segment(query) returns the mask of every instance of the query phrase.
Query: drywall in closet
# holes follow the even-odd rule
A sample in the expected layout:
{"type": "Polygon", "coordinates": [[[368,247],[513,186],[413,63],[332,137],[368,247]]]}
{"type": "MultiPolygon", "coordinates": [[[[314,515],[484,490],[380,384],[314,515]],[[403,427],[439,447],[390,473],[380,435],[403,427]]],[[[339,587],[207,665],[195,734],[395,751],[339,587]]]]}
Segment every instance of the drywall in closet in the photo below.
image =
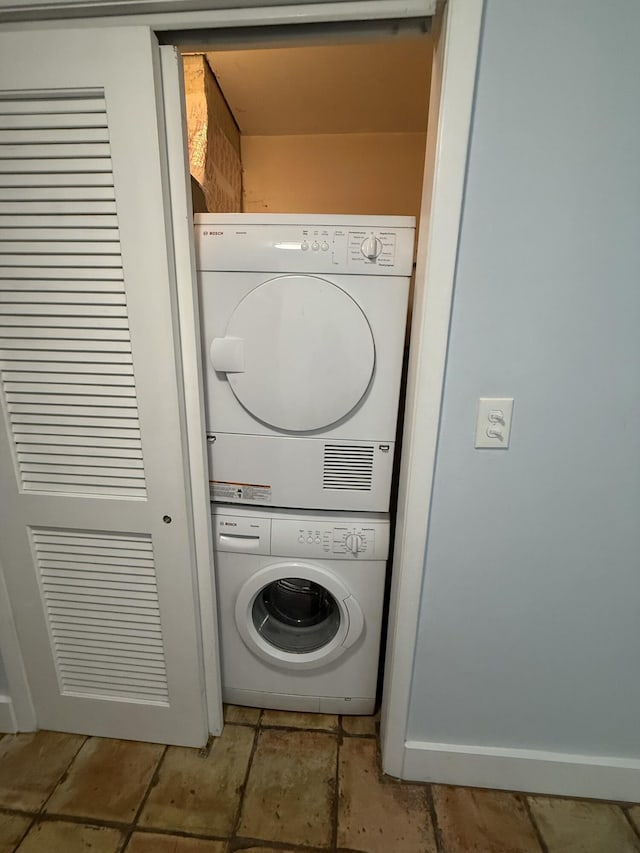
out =
{"type": "Polygon", "coordinates": [[[425,146],[425,133],[341,133],[329,134],[242,137],[242,158],[244,174],[243,209],[247,212],[294,212],[301,213],[419,215],[421,183],[425,146]]]}
{"type": "Polygon", "coordinates": [[[427,97],[431,63],[431,42],[428,36],[367,43],[210,52],[206,57],[239,128],[243,178],[242,209],[246,212],[269,212],[419,215],[428,108],[427,97]]]}

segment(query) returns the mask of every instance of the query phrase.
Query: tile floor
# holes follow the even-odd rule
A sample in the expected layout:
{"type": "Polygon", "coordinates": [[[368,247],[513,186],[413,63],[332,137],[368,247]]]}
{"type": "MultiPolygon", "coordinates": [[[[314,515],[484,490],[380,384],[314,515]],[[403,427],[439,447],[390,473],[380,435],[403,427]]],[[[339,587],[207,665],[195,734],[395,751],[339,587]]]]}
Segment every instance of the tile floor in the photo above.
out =
{"type": "Polygon", "coordinates": [[[640,807],[443,786],[401,783],[380,775],[375,719],[265,711],[228,706],[224,733],[204,751],[47,732],[0,738],[0,853],[189,853],[270,853],[329,853],[629,853],[640,850],[640,807]]]}

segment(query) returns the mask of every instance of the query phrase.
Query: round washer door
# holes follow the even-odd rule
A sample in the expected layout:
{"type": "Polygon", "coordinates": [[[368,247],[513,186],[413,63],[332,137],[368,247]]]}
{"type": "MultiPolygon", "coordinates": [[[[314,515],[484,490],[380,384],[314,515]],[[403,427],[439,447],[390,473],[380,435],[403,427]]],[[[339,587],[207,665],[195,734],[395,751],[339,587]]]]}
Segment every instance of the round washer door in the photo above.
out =
{"type": "Polygon", "coordinates": [[[375,363],[374,339],[367,319],[357,303],[341,288],[321,278],[307,275],[287,275],[270,280],[258,286],[239,303],[231,317],[226,332],[226,337],[242,341],[244,353],[244,371],[227,373],[228,381],[237,399],[255,418],[274,428],[294,432],[320,430],[347,416],[362,399],[370,383],[375,363]]]}
{"type": "Polygon", "coordinates": [[[286,669],[310,669],[323,666],[339,657],[358,640],[364,629],[364,620],[360,606],[342,581],[332,573],[320,567],[293,561],[266,567],[250,577],[238,594],[235,611],[237,629],[249,650],[265,661],[286,669]]]}

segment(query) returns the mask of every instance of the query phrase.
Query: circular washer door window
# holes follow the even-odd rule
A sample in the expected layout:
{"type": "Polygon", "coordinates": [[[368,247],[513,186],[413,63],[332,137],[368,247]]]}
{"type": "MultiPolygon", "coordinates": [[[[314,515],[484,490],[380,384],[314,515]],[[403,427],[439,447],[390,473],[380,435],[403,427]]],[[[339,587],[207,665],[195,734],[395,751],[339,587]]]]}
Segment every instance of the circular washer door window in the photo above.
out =
{"type": "Polygon", "coordinates": [[[281,578],[265,586],[255,597],[251,614],[254,627],[266,642],[283,651],[298,654],[313,652],[327,645],[338,633],[341,618],[339,606],[329,591],[315,582],[302,578],[281,578]]]}
{"type": "Polygon", "coordinates": [[[347,416],[362,399],[370,383],[375,364],[375,345],[369,324],[359,305],[342,289],[321,278],[303,275],[287,275],[267,281],[253,290],[239,303],[228,324],[226,336],[243,340],[244,356],[244,372],[226,374],[230,385],[238,401],[257,419],[272,427],[285,431],[302,432],[322,429],[347,416]]]}
{"type": "Polygon", "coordinates": [[[289,669],[308,669],[323,666],[340,656],[360,638],[364,630],[364,618],[361,608],[341,579],[331,572],[320,567],[294,561],[290,561],[264,568],[252,575],[240,589],[235,606],[236,626],[246,646],[256,655],[269,663],[289,669]]]}

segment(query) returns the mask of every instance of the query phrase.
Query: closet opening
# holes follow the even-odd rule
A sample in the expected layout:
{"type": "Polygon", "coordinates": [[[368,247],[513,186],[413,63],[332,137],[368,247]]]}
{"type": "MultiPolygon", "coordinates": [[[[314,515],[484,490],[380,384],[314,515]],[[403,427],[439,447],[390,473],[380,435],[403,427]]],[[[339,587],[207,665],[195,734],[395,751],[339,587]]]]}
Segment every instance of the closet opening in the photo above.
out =
{"type": "MultiPolygon", "coordinates": [[[[400,221],[392,217],[414,217],[416,227],[413,259],[408,248],[408,268],[394,274],[410,277],[403,369],[404,306],[396,318],[391,307],[381,320],[382,333],[377,341],[388,334],[383,330],[395,328],[398,342],[397,382],[402,374],[398,424],[394,422],[376,452],[391,449],[392,462],[395,437],[395,474],[386,486],[385,506],[357,505],[364,512],[390,512],[392,543],[402,434],[402,418],[416,251],[421,215],[433,40],[428,32],[360,36],[336,41],[329,36],[321,43],[225,43],[224,38],[210,45],[182,45],[187,140],[196,233],[199,214],[245,214],[248,217],[266,214],[318,218],[318,225],[330,229],[315,236],[302,231],[292,246],[302,260],[329,258],[342,238],[349,264],[354,254],[353,233],[338,232],[329,225],[331,217],[378,217],[380,226],[387,220],[400,229],[400,221]]],[[[202,358],[216,391],[208,387],[207,416],[228,406],[231,387],[239,403],[231,420],[208,432],[212,498],[226,506],[213,512],[214,551],[221,616],[223,698],[234,703],[279,707],[296,690],[296,666],[313,668],[334,660],[334,682],[341,676],[340,649],[325,643],[304,662],[279,650],[276,666],[291,668],[279,683],[274,675],[267,684],[260,681],[268,669],[246,656],[246,634],[251,634],[245,612],[229,617],[228,606],[242,592],[231,588],[243,563],[228,554],[240,550],[238,541],[227,547],[228,537],[217,526],[238,523],[228,504],[249,519],[274,526],[284,510],[298,517],[283,521],[298,524],[301,513],[327,511],[324,523],[314,518],[313,528],[299,538],[297,534],[288,551],[264,551],[265,554],[292,557],[298,543],[309,543],[308,555],[327,562],[328,578],[343,571],[351,597],[365,599],[364,589],[355,595],[348,567],[337,568],[325,558],[337,545],[338,512],[355,508],[350,505],[306,503],[307,493],[301,486],[299,501],[280,502],[266,460],[278,442],[284,447],[282,466],[303,468],[316,464],[312,454],[291,461],[293,443],[300,447],[312,434],[278,439],[264,433],[263,425],[286,431],[290,425],[273,414],[268,376],[277,375],[281,385],[287,376],[288,390],[279,394],[283,399],[309,394],[309,385],[324,387],[311,364],[305,373],[288,367],[296,362],[295,354],[305,347],[300,335],[292,336],[287,329],[287,350],[282,342],[277,346],[292,356],[284,359],[288,370],[263,374],[247,389],[242,390],[244,363],[240,351],[259,323],[261,340],[271,340],[258,311],[231,330],[231,321],[211,331],[202,358]],[[236,684],[230,672],[253,671],[251,678],[236,684]],[[247,457],[241,476],[234,460],[247,457]],[[259,518],[257,501],[263,501],[265,518],[259,518]],[[233,473],[227,473],[226,460],[234,459],[233,473]],[[220,347],[209,352],[209,338],[220,347]],[[256,419],[247,426],[246,412],[256,419]]],[[[380,621],[387,622],[390,572],[384,573],[383,543],[388,535],[384,526],[376,529],[371,518],[348,522],[368,525],[345,534],[345,548],[362,548],[360,563],[382,561],[376,566],[381,603],[363,613],[370,635],[380,636],[380,621]]],[[[369,450],[363,444],[370,436],[339,434],[340,420],[335,421],[341,446],[332,445],[332,452],[344,454],[327,459],[327,444],[319,439],[314,444],[324,446],[324,462],[317,461],[317,472],[325,471],[322,486],[317,476],[318,489],[335,488],[336,477],[344,477],[337,489],[358,488],[373,462],[353,455],[369,450]]],[[[373,706],[364,698],[376,694],[362,691],[348,695],[355,688],[346,678],[336,697],[328,697],[321,672],[314,676],[315,696],[294,700],[296,710],[323,710],[337,713],[372,713],[373,706]]],[[[319,311],[327,311],[316,285],[302,277],[285,302],[302,316],[317,294],[319,311]],[[306,303],[300,288],[309,287],[309,300],[306,303]]],[[[275,291],[285,285],[269,283],[274,293],[269,295],[256,270],[240,283],[250,289],[238,304],[248,306],[251,286],[264,293],[264,317],[281,297],[275,291]]],[[[340,616],[338,639],[357,646],[359,634],[348,631],[349,620],[357,624],[356,612],[340,616]]],[[[324,574],[307,578],[290,570],[277,583],[323,585],[324,574]]],[[[201,324],[220,309],[221,303],[207,302],[201,282],[201,324]]],[[[367,666],[384,660],[384,629],[380,653],[373,646],[364,655],[367,666]]],[[[266,639],[255,640],[258,655],[273,665],[273,653],[266,639]]],[[[232,271],[252,267],[201,267],[201,269],[229,270],[224,276],[241,275],[232,271]]],[[[313,432],[318,424],[313,419],[293,428],[313,432]]],[[[381,348],[373,376],[384,372],[381,348]]],[[[290,273],[314,272],[304,265],[290,273]]],[[[332,395],[331,382],[326,383],[325,398],[332,395]]],[[[321,427],[333,425],[331,419],[317,421],[321,427]]],[[[240,309],[228,310],[236,323],[240,309]]],[[[356,318],[350,328],[351,338],[356,334],[356,318]]],[[[339,287],[339,274],[347,270],[334,270],[339,287]]],[[[312,337],[316,326],[307,324],[312,337]]],[[[335,371],[337,394],[339,371],[335,371]]]]}

